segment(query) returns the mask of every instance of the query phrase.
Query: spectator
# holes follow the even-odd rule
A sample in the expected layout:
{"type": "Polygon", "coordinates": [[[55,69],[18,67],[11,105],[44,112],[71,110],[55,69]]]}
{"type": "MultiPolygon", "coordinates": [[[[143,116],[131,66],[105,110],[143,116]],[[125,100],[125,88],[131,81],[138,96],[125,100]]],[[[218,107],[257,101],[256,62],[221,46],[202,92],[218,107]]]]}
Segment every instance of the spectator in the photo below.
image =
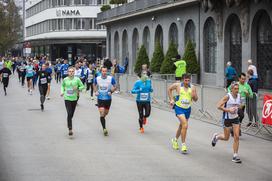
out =
{"type": "Polygon", "coordinates": [[[181,60],[181,56],[179,55],[177,55],[175,59],[176,59],[176,62],[174,64],[176,67],[175,76],[175,80],[177,81],[181,81],[182,78],[185,73],[186,75],[186,67],[187,65],[185,60],[181,60]]]}
{"type": "Polygon", "coordinates": [[[124,73],[128,72],[127,71],[128,66],[129,62],[128,57],[126,57],[124,63],[123,67],[124,65],[124,73]]]}
{"type": "Polygon", "coordinates": [[[226,81],[227,81],[226,84],[226,89],[230,86],[233,81],[235,81],[237,74],[236,70],[235,70],[233,66],[232,68],[232,64],[229,60],[227,63],[227,67],[225,71],[226,81]]]}
{"type": "Polygon", "coordinates": [[[253,63],[251,59],[249,59],[248,62],[248,70],[251,70],[249,69],[253,70],[253,76],[251,77],[258,79],[257,69],[255,65],[253,65],[253,63]]]}
{"type": "Polygon", "coordinates": [[[251,88],[253,93],[253,97],[247,99],[247,112],[249,119],[249,124],[248,122],[247,127],[251,126],[254,118],[255,122],[257,121],[257,102],[258,84],[257,79],[254,75],[254,73],[252,69],[249,69],[247,73],[248,73],[248,79],[249,77],[248,83],[251,88]]]}

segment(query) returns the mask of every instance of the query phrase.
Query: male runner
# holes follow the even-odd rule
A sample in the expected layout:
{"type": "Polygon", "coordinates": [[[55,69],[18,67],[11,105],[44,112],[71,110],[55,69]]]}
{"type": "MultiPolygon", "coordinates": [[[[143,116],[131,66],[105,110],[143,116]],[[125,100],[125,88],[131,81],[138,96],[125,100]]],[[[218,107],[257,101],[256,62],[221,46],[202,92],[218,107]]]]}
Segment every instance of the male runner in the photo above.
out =
{"type": "Polygon", "coordinates": [[[6,64],[3,64],[3,67],[0,71],[0,75],[3,85],[5,96],[7,95],[6,88],[8,87],[9,81],[9,77],[12,73],[10,69],[6,67],[6,64]]]}

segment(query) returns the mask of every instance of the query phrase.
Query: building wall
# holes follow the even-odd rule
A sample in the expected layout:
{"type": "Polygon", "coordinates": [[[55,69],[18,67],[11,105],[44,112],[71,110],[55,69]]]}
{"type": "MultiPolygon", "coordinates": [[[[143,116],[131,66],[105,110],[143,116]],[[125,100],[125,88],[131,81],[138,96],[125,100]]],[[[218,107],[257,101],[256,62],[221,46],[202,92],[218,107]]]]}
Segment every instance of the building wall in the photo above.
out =
{"type": "Polygon", "coordinates": [[[189,20],[193,20],[195,28],[196,53],[201,66],[201,83],[208,85],[224,86],[224,77],[225,65],[227,61],[230,61],[230,49],[228,45],[228,42],[230,38],[226,29],[228,19],[232,14],[238,16],[240,22],[242,34],[242,47],[241,49],[242,71],[246,73],[247,67],[247,60],[252,58],[255,66],[257,62],[256,33],[256,26],[253,25],[254,16],[261,10],[265,10],[269,14],[271,23],[272,17],[272,7],[263,2],[257,4],[252,1],[248,9],[234,6],[230,8],[224,7],[221,12],[208,10],[206,13],[198,4],[188,7],[181,7],[175,8],[165,11],[154,12],[140,16],[130,18],[116,21],[112,23],[107,23],[108,32],[107,36],[111,38],[111,44],[109,47],[108,52],[112,53],[107,55],[111,58],[117,58],[121,63],[123,59],[122,54],[122,35],[124,30],[127,30],[128,36],[129,68],[129,73],[133,73],[133,66],[131,62],[135,62],[132,58],[132,38],[133,30],[137,27],[139,34],[139,46],[143,45],[143,33],[145,26],[148,26],[150,31],[150,46],[148,55],[151,62],[154,49],[155,35],[156,26],[161,25],[163,30],[163,49],[165,54],[167,50],[169,42],[169,28],[172,23],[176,23],[178,30],[178,50],[182,57],[185,47],[184,38],[184,33],[186,24],[189,20]],[[204,27],[206,20],[210,17],[214,20],[216,29],[217,50],[216,54],[217,58],[216,73],[211,73],[205,72],[204,41],[204,27]],[[116,31],[119,35],[119,57],[114,57],[114,37],[116,31]]]}

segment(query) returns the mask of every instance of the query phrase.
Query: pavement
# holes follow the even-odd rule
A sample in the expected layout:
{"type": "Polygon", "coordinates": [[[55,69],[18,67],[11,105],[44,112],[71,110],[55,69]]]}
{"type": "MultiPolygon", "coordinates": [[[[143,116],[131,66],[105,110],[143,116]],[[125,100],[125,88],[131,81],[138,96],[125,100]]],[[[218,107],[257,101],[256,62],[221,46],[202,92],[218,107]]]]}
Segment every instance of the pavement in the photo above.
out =
{"type": "Polygon", "coordinates": [[[73,138],[69,138],[66,120],[66,112],[63,99],[60,95],[60,87],[53,79],[52,84],[51,100],[46,100],[44,113],[40,111],[39,95],[38,90],[33,91],[33,95],[28,95],[26,87],[22,88],[16,77],[12,76],[8,90],[8,95],[4,96],[1,84],[0,93],[0,181],[91,181],[117,180],[136,181],[140,180],[173,181],[196,181],[200,180],[223,181],[241,180],[254,181],[272,181],[272,145],[270,141],[245,134],[241,137],[239,155],[243,162],[242,164],[236,164],[232,162],[232,138],[227,142],[219,142],[214,149],[211,145],[211,137],[214,132],[223,132],[221,127],[194,119],[190,119],[187,141],[189,152],[185,155],[171,148],[170,140],[175,134],[178,124],[175,115],[171,112],[153,107],[144,135],[138,132],[138,115],[135,101],[118,96],[113,96],[112,106],[109,115],[106,119],[109,136],[104,138],[99,118],[99,114],[95,105],[96,101],[92,101],[87,93],[82,93],[73,119],[74,133],[73,138]]]}

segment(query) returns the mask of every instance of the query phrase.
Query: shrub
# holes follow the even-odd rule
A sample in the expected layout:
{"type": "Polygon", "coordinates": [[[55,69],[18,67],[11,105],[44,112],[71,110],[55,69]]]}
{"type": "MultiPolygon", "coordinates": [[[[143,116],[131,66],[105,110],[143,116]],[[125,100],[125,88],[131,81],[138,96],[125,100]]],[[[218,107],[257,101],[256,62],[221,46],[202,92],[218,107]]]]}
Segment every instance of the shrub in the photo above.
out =
{"type": "Polygon", "coordinates": [[[175,59],[178,54],[177,48],[175,44],[173,43],[175,42],[171,42],[169,46],[168,50],[162,64],[160,71],[161,74],[171,74],[175,73],[175,72],[176,66],[175,68],[174,62],[177,60],[175,59]]]}
{"type": "Polygon", "coordinates": [[[162,48],[159,42],[156,42],[156,44],[155,48],[151,62],[151,71],[157,73],[161,72],[160,71],[161,66],[164,59],[164,56],[162,48]]]}
{"type": "Polygon", "coordinates": [[[106,11],[112,8],[111,7],[110,5],[104,5],[100,8],[102,12],[106,11]]]}
{"type": "Polygon", "coordinates": [[[141,68],[143,64],[147,64],[149,67],[149,60],[146,50],[147,49],[143,46],[145,45],[142,45],[139,51],[138,51],[136,63],[134,68],[134,72],[137,74],[139,74],[141,72],[141,68]]]}
{"type": "Polygon", "coordinates": [[[200,72],[200,66],[198,62],[197,61],[196,53],[195,52],[195,48],[191,40],[188,40],[186,44],[185,53],[184,51],[183,60],[187,61],[186,62],[187,66],[186,68],[188,73],[195,74],[199,74],[200,72]]]}

